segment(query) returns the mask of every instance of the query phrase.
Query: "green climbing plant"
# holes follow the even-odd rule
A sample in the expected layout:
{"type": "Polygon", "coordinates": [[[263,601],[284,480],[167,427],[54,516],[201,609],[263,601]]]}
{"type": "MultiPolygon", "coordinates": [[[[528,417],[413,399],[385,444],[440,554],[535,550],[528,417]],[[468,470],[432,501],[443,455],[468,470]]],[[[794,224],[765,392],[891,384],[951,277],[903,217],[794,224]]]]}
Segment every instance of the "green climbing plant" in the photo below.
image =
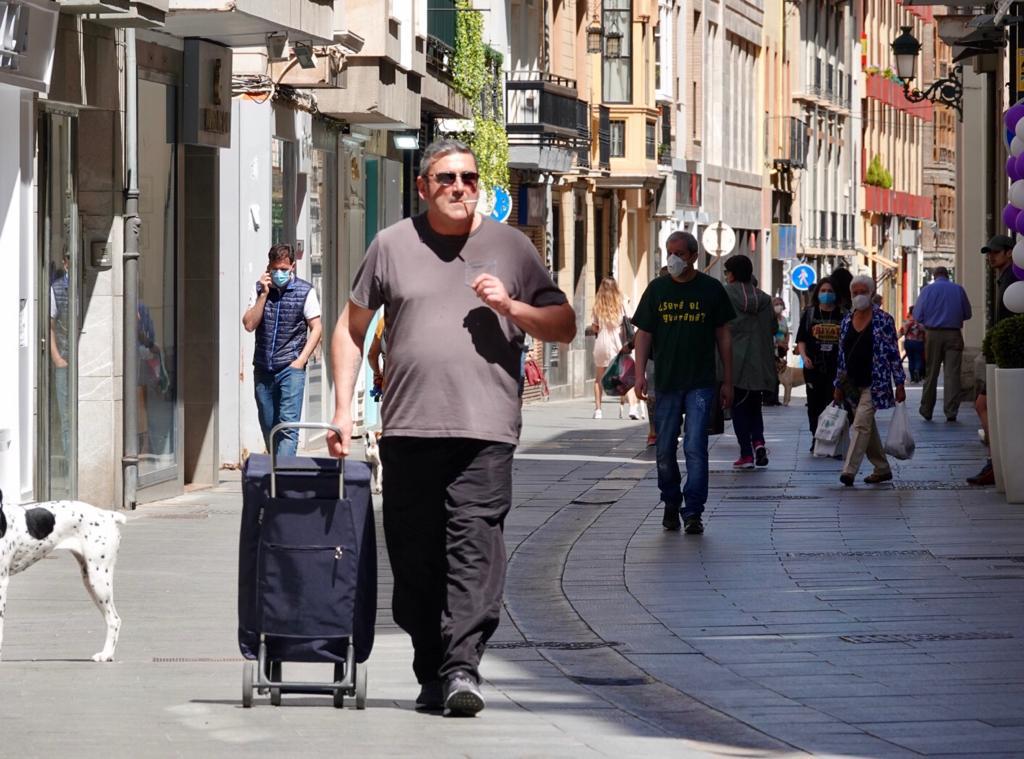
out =
{"type": "Polygon", "coordinates": [[[470,102],[473,125],[473,132],[461,135],[476,155],[481,186],[489,190],[497,186],[508,186],[508,142],[501,99],[501,56],[483,43],[483,18],[481,12],[472,10],[471,0],[456,0],[456,43],[452,69],[456,89],[470,102]]]}

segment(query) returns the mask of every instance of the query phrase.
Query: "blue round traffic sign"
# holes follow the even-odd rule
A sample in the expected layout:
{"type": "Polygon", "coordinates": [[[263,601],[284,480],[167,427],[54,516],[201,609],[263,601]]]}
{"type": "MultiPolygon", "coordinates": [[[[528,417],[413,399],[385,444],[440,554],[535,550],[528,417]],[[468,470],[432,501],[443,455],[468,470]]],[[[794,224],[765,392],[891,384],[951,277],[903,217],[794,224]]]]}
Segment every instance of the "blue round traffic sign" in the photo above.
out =
{"type": "Polygon", "coordinates": [[[512,208],[511,197],[507,189],[499,186],[495,186],[492,191],[493,199],[493,207],[490,214],[490,218],[503,223],[509,218],[512,208]]]}
{"type": "Polygon", "coordinates": [[[811,288],[814,284],[816,280],[816,272],[812,266],[805,264],[799,264],[792,269],[790,277],[793,287],[801,291],[805,291],[811,288]]]}

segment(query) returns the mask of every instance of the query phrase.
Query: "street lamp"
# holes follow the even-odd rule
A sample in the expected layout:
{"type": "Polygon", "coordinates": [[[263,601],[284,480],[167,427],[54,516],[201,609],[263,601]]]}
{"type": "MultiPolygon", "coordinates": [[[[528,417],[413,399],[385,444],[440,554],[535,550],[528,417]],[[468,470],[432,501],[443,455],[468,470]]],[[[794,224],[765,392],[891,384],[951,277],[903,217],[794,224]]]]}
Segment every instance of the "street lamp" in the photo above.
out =
{"type": "Polygon", "coordinates": [[[952,69],[949,77],[936,80],[923,91],[917,88],[911,89],[910,82],[915,78],[916,60],[922,46],[911,32],[911,27],[903,26],[900,35],[890,44],[896,61],[897,76],[903,81],[904,96],[907,100],[914,103],[925,101],[937,102],[955,109],[958,113],[961,121],[963,117],[962,108],[963,87],[962,66],[957,66],[952,69]]]}
{"type": "Polygon", "coordinates": [[[599,22],[595,13],[590,26],[586,29],[587,41],[587,53],[592,54],[597,54],[601,53],[602,47],[603,29],[599,22]]]}
{"type": "Polygon", "coordinates": [[[606,33],[605,40],[605,58],[620,58],[622,51],[622,33],[615,29],[606,33]]]}

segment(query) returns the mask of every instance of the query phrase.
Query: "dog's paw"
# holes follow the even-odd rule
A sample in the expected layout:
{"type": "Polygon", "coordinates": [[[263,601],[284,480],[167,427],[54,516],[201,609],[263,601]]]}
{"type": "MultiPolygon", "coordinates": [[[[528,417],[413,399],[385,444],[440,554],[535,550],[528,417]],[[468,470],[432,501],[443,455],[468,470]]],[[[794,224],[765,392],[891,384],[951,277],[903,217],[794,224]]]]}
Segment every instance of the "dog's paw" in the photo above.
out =
{"type": "Polygon", "coordinates": [[[114,659],[113,653],[109,653],[102,651],[91,657],[92,661],[97,662],[112,662],[114,659]]]}

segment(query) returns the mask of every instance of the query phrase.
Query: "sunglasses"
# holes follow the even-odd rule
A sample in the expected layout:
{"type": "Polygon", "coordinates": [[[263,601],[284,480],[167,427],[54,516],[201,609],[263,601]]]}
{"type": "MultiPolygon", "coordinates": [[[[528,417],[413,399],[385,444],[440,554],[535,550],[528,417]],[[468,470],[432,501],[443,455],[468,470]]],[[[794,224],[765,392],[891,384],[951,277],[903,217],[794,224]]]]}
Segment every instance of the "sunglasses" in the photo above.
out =
{"type": "Polygon", "coordinates": [[[426,176],[433,177],[440,186],[447,187],[454,185],[457,177],[461,178],[463,184],[469,186],[475,186],[479,179],[479,172],[465,171],[460,173],[452,172],[440,172],[426,176]]]}

